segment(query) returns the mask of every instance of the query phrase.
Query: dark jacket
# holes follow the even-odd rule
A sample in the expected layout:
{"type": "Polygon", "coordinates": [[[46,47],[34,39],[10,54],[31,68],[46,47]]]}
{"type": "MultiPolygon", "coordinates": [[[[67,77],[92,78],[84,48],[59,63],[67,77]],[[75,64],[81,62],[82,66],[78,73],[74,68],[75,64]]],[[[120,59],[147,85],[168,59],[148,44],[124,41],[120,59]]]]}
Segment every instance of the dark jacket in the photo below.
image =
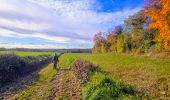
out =
{"type": "Polygon", "coordinates": [[[53,62],[58,62],[59,60],[57,55],[54,55],[53,58],[53,62]]]}

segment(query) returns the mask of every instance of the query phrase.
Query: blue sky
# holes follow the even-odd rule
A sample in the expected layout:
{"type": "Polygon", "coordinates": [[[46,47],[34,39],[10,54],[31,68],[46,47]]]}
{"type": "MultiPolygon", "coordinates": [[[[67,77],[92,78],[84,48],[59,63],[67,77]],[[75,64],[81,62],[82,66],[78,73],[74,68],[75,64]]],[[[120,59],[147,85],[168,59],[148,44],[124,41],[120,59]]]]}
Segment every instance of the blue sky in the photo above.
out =
{"type": "Polygon", "coordinates": [[[93,46],[92,39],[94,34],[98,32],[105,32],[109,29],[114,28],[115,25],[123,24],[123,22],[128,16],[132,15],[142,9],[143,3],[144,5],[144,0],[0,0],[0,47],[13,48],[21,47],[24,48],[90,48],[93,46]]]}

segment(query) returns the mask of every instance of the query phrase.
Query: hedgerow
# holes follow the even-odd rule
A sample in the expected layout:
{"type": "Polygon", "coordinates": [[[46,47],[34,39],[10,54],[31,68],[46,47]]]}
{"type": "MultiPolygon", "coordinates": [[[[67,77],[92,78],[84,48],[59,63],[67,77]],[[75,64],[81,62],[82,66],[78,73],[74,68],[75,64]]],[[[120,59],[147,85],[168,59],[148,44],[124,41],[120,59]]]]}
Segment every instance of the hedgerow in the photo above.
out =
{"type": "Polygon", "coordinates": [[[34,71],[49,63],[51,60],[51,56],[49,55],[30,56],[22,57],[12,54],[2,54],[4,55],[0,55],[0,87],[1,87],[8,83],[13,81],[14,80],[18,78],[34,71]]]}

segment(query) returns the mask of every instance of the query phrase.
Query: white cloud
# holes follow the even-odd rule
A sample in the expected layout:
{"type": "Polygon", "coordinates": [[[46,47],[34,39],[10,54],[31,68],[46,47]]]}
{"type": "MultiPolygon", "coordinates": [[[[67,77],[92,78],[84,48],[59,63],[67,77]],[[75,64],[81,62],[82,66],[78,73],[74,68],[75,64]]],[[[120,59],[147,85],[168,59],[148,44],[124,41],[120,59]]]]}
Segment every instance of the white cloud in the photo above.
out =
{"type": "Polygon", "coordinates": [[[0,0],[0,36],[7,37],[14,37],[18,36],[18,38],[24,38],[28,37],[39,38],[57,43],[67,43],[72,42],[76,43],[80,42],[85,44],[91,42],[92,45],[92,37],[96,32],[103,31],[107,31],[107,29],[119,24],[122,24],[124,19],[131,15],[140,10],[140,8],[131,9],[123,10],[125,11],[109,12],[97,12],[96,10],[101,8],[101,7],[97,0],[23,0],[25,1],[17,0],[0,0]]]}
{"type": "Polygon", "coordinates": [[[28,22],[30,21],[23,21],[11,19],[0,18],[0,25],[6,27],[17,28],[22,29],[35,31],[39,31],[44,30],[48,28],[48,25],[46,25],[43,23],[36,23],[32,21],[28,22]]]}
{"type": "Polygon", "coordinates": [[[43,33],[33,33],[30,35],[31,34],[26,34],[18,33],[8,30],[0,28],[0,32],[4,33],[2,34],[0,34],[0,37],[15,37],[16,38],[17,36],[18,39],[23,38],[34,38],[47,40],[52,42],[61,43],[77,42],[82,43],[86,43],[88,42],[83,40],[77,39],[73,40],[72,38],[62,37],[57,36],[53,36],[47,35],[43,33]]]}
{"type": "Polygon", "coordinates": [[[15,43],[0,43],[0,48],[3,48],[4,47],[8,49],[15,48],[26,48],[41,49],[63,49],[64,48],[71,49],[76,48],[74,49],[78,48],[76,49],[81,49],[90,48],[88,47],[87,46],[82,44],[80,45],[81,44],[77,45],[58,45],[60,44],[56,45],[58,44],[54,45],[52,45],[48,44],[50,45],[38,44],[29,44],[15,43]]]}
{"type": "Polygon", "coordinates": [[[5,43],[1,43],[0,46],[1,47],[5,47],[9,49],[14,48],[27,48],[40,49],[61,49],[65,47],[63,46],[49,45],[43,45],[39,44],[41,45],[27,44],[15,43],[9,44],[5,43]]]}

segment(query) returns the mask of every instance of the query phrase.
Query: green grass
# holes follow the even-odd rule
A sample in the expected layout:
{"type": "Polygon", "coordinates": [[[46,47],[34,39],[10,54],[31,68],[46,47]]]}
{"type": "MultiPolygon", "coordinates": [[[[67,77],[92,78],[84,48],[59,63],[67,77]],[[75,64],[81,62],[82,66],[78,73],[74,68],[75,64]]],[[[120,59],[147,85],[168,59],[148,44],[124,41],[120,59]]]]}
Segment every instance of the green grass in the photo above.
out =
{"type": "Polygon", "coordinates": [[[75,59],[80,58],[88,60],[92,62],[97,65],[103,70],[110,73],[106,76],[114,80],[123,82],[132,86],[135,86],[136,88],[144,93],[149,95],[153,97],[160,96],[162,96],[161,92],[166,92],[164,93],[168,96],[170,96],[170,90],[167,88],[170,87],[170,60],[166,59],[156,58],[146,57],[136,56],[132,56],[121,54],[64,54],[61,58],[62,61],[64,62],[65,66],[71,66],[75,60],[75,59]]]}
{"type": "MultiPolygon", "coordinates": [[[[52,55],[56,52],[40,52],[26,51],[0,51],[0,54],[15,54],[19,56],[32,56],[45,55],[52,55]]],[[[57,54],[59,54],[58,52],[57,54]]]]}
{"type": "MultiPolygon", "coordinates": [[[[112,99],[109,97],[115,96],[121,100],[138,100],[139,98],[138,96],[129,94],[123,91],[122,90],[129,87],[133,90],[136,91],[140,91],[141,95],[145,98],[155,99],[153,98],[158,96],[163,98],[166,100],[170,95],[167,93],[170,93],[170,89],[167,88],[170,87],[170,60],[158,58],[145,57],[137,56],[132,56],[121,54],[75,54],[71,53],[69,54],[65,54],[61,56],[60,61],[60,67],[67,69],[71,68],[75,61],[75,60],[79,58],[88,60],[97,65],[101,70],[108,73],[96,72],[94,72],[90,74],[90,79],[88,83],[83,85],[82,86],[82,98],[85,100],[92,100],[101,99],[103,95],[103,97],[106,97],[102,99],[112,99]],[[160,93],[165,93],[163,94],[160,93]]],[[[37,99],[35,100],[45,99],[50,95],[52,87],[51,81],[57,73],[54,69],[53,71],[52,65],[49,65],[49,66],[43,69],[38,73],[39,77],[36,83],[26,89],[17,96],[19,100],[26,99],[37,99]]]]}
{"type": "Polygon", "coordinates": [[[139,97],[134,94],[137,94],[137,90],[135,88],[128,85],[126,85],[120,82],[114,81],[103,74],[98,72],[95,72],[91,74],[91,78],[89,82],[85,85],[82,88],[82,96],[83,100],[131,100],[129,99],[134,100],[134,99],[136,100],[140,100],[140,97],[139,97]]]}
{"type": "Polygon", "coordinates": [[[47,54],[52,55],[55,53],[53,52],[33,52],[21,51],[18,51],[14,52],[14,53],[20,56],[32,56],[45,55],[47,54]]]}
{"type": "Polygon", "coordinates": [[[71,67],[74,63],[76,58],[77,57],[73,55],[75,54],[71,55],[73,54],[66,54],[62,55],[59,59],[59,66],[60,66],[65,69],[67,69],[71,68],[71,67]]]}
{"type": "Polygon", "coordinates": [[[38,74],[39,77],[37,81],[32,85],[17,95],[16,99],[19,100],[34,100],[32,99],[37,100],[46,100],[51,94],[52,85],[51,80],[53,79],[57,72],[55,72],[57,71],[53,69],[52,64],[49,65],[45,68],[41,70],[38,74]]]}
{"type": "Polygon", "coordinates": [[[0,55],[3,54],[14,54],[14,52],[10,51],[0,51],[0,55]]]}

